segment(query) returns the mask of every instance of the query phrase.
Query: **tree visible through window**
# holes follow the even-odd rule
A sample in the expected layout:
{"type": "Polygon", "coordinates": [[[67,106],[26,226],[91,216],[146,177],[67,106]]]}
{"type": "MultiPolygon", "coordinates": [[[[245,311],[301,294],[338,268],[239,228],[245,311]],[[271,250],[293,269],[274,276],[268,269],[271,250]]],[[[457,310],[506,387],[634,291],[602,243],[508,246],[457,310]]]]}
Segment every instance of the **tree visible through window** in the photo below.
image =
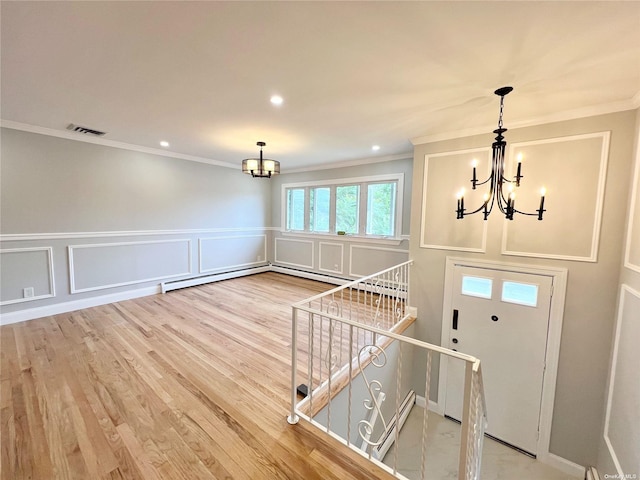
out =
{"type": "Polygon", "coordinates": [[[392,236],[394,231],[396,203],[396,183],[378,183],[378,184],[368,184],[368,195],[366,235],[392,236]]]}
{"type": "Polygon", "coordinates": [[[322,188],[314,188],[310,189],[310,230],[317,232],[330,232],[330,188],[326,187],[322,188]]]}
{"type": "Polygon", "coordinates": [[[305,231],[305,226],[304,222],[305,218],[305,188],[298,188],[296,189],[287,189],[287,220],[286,224],[288,230],[298,230],[305,231]]]}
{"type": "Polygon", "coordinates": [[[286,230],[314,233],[333,233],[344,232],[348,235],[378,237],[399,237],[399,221],[401,217],[400,209],[402,192],[402,175],[384,175],[353,179],[337,180],[316,184],[311,183],[283,185],[285,204],[284,221],[286,230]]]}
{"type": "Polygon", "coordinates": [[[350,234],[357,234],[359,230],[359,199],[360,189],[358,185],[349,185],[347,186],[340,186],[336,187],[336,232],[343,231],[350,234]]]}

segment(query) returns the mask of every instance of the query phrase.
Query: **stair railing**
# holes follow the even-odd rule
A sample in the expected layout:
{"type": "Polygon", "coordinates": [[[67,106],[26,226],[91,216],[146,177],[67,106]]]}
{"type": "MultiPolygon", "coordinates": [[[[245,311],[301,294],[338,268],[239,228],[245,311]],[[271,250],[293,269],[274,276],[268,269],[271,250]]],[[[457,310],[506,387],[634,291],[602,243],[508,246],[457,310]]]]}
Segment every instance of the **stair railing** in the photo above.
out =
{"type": "MultiPolygon", "coordinates": [[[[424,363],[426,372],[424,382],[419,381],[429,399],[433,358],[439,356],[441,361],[463,362],[465,366],[464,392],[458,465],[458,480],[479,480],[483,439],[486,426],[486,413],[480,361],[472,356],[417,340],[408,335],[415,319],[415,312],[410,306],[409,284],[411,260],[297,303],[292,306],[292,344],[291,409],[287,420],[293,425],[302,418],[361,454],[399,479],[407,479],[399,471],[397,447],[387,453],[390,445],[397,445],[402,422],[407,414],[406,407],[411,387],[415,382],[411,374],[417,362],[424,363]],[[385,454],[394,456],[392,460],[381,463],[385,454]]],[[[429,409],[424,410],[421,446],[421,478],[425,479],[429,466],[426,461],[429,409]]]]}

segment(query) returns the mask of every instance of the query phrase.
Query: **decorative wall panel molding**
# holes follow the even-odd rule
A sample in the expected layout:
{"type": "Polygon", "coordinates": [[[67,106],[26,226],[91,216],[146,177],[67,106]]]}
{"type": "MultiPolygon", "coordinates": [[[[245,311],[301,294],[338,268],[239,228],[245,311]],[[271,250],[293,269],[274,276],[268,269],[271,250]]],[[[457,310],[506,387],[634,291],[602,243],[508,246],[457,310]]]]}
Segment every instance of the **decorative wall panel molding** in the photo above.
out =
{"type": "Polygon", "coordinates": [[[275,263],[280,264],[303,268],[314,268],[314,242],[310,240],[298,240],[282,238],[275,238],[275,263]]]}
{"type": "Polygon", "coordinates": [[[618,310],[606,408],[604,432],[604,440],[617,471],[619,478],[626,478],[624,474],[636,474],[638,465],[637,461],[638,455],[637,448],[640,442],[640,377],[637,372],[637,341],[640,337],[640,322],[638,322],[638,312],[640,312],[640,293],[623,283],[618,310]]]}
{"type": "Polygon", "coordinates": [[[205,273],[215,272],[265,263],[267,259],[267,240],[266,235],[240,235],[236,236],[223,236],[203,238],[199,238],[198,243],[199,273],[205,273]]]}
{"type": "Polygon", "coordinates": [[[319,242],[319,270],[336,274],[343,274],[343,263],[344,245],[341,243],[323,242],[319,242]]]}
{"type": "Polygon", "coordinates": [[[518,216],[515,220],[506,222],[503,232],[502,253],[508,255],[592,262],[597,261],[598,246],[606,180],[610,131],[510,144],[508,159],[509,177],[515,174],[514,160],[521,153],[524,176],[516,196],[516,209],[524,211],[533,212],[539,207],[541,187],[546,187],[546,198],[544,220],[539,221],[536,216],[518,216]]]}
{"type": "Polygon", "coordinates": [[[107,231],[101,232],[69,232],[47,233],[13,234],[6,234],[0,235],[0,242],[21,241],[48,240],[90,238],[131,237],[148,236],[171,235],[180,235],[184,236],[202,234],[227,233],[250,232],[262,232],[272,230],[279,230],[279,228],[261,227],[245,227],[241,228],[226,228],[192,229],[158,230],[107,231]]]}
{"type": "Polygon", "coordinates": [[[53,264],[53,247],[35,247],[33,248],[17,248],[0,250],[0,277],[4,279],[1,285],[0,305],[7,305],[26,302],[55,297],[55,284],[53,264]],[[6,281],[11,277],[11,282],[6,281]]]}
{"type": "MultiPolygon", "coordinates": [[[[635,164],[632,188],[632,192],[630,208],[628,220],[628,227],[626,243],[625,258],[625,267],[640,273],[640,180],[640,142],[638,142],[635,159],[635,164]]],[[[640,138],[640,132],[638,132],[638,138],[640,138]]]]}
{"type": "Polygon", "coordinates": [[[191,274],[191,241],[187,239],[166,240],[76,245],[69,245],[69,266],[71,294],[92,291],[159,280],[191,274]]]}
{"type": "Polygon", "coordinates": [[[274,229],[281,234],[281,238],[301,238],[310,239],[316,241],[321,241],[328,238],[332,239],[336,242],[340,242],[344,244],[352,243],[371,244],[394,246],[398,246],[410,240],[410,235],[403,235],[395,239],[385,238],[378,238],[354,235],[343,235],[320,233],[294,232],[278,228],[274,229]]]}
{"type": "Polygon", "coordinates": [[[410,253],[406,250],[400,250],[387,248],[351,245],[350,250],[349,275],[359,277],[366,276],[386,269],[407,261],[410,253]]]}
{"type": "Polygon", "coordinates": [[[470,190],[470,175],[472,162],[476,159],[478,176],[481,181],[489,176],[491,169],[491,148],[480,148],[454,151],[425,155],[420,240],[420,247],[425,248],[477,252],[485,252],[486,246],[487,224],[481,214],[468,217],[462,220],[456,219],[456,193],[465,188],[465,202],[469,207],[483,204],[484,189],[480,188],[474,190],[470,190]]]}

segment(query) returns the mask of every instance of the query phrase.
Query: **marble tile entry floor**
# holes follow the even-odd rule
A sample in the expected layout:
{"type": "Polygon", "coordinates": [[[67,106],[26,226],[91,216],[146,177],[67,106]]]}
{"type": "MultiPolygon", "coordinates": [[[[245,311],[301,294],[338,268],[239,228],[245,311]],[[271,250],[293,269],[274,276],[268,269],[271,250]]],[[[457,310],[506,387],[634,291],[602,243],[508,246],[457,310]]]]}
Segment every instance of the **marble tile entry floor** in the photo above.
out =
{"type": "MultiPolygon", "coordinates": [[[[490,439],[485,437],[482,457],[481,480],[578,480],[582,477],[574,477],[553,468],[490,439]]],[[[426,452],[426,480],[456,480],[458,456],[460,441],[460,425],[431,412],[428,417],[428,430],[426,452]]],[[[414,406],[399,436],[397,458],[398,471],[410,480],[421,480],[420,460],[421,456],[421,437],[424,408],[414,406]]],[[[393,468],[395,449],[392,445],[384,459],[384,463],[393,468]]]]}

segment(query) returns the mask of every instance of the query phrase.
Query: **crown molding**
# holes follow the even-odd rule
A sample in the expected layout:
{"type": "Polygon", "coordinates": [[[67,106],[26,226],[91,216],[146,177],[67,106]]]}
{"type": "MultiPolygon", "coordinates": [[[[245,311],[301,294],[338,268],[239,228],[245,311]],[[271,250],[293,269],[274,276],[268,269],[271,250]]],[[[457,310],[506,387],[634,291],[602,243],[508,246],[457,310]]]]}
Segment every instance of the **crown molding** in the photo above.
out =
{"type": "Polygon", "coordinates": [[[95,144],[105,146],[161,156],[171,158],[181,159],[239,170],[240,166],[212,159],[190,155],[173,152],[165,150],[110,140],[98,137],[82,136],[82,134],[64,130],[64,131],[55,129],[22,123],[3,119],[0,119],[0,126],[6,128],[34,133],[87,143],[95,144]]]}
{"type": "MultiPolygon", "coordinates": [[[[557,122],[573,120],[635,109],[640,107],[640,91],[631,99],[594,106],[585,107],[533,118],[521,121],[510,122],[509,129],[522,128],[557,122]]],[[[439,134],[426,135],[412,138],[411,142],[414,146],[424,144],[483,134],[493,131],[495,124],[491,126],[477,127],[439,134]]]]}
{"type": "Polygon", "coordinates": [[[334,162],[331,163],[300,168],[283,170],[282,174],[299,173],[339,168],[343,168],[355,166],[366,165],[377,163],[381,163],[398,160],[413,159],[413,152],[408,152],[399,154],[362,158],[354,160],[334,162]]]}

